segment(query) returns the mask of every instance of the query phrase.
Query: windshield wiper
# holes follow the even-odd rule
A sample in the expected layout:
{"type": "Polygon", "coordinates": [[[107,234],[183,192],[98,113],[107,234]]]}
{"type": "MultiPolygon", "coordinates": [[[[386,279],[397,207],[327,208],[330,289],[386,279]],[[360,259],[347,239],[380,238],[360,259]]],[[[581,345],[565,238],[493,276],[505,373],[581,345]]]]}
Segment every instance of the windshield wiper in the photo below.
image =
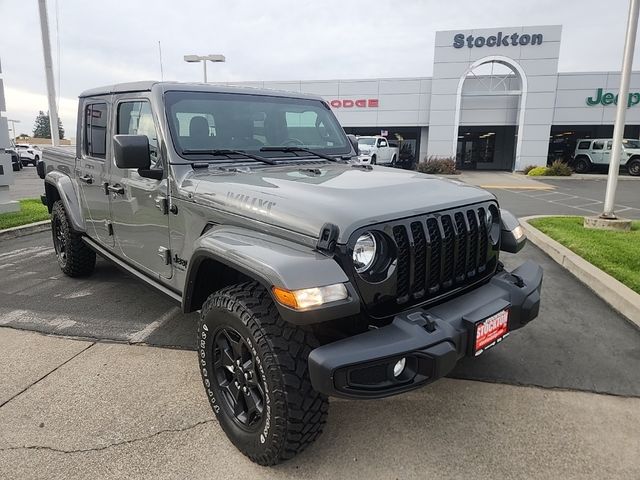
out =
{"type": "Polygon", "coordinates": [[[277,165],[277,162],[267,158],[257,155],[251,154],[241,150],[225,149],[186,149],[182,150],[181,154],[186,155],[195,155],[200,154],[216,156],[225,156],[232,159],[231,155],[239,155],[256,160],[260,161],[267,164],[273,165],[277,165]]]}
{"type": "Polygon", "coordinates": [[[323,159],[334,162],[339,162],[340,160],[330,156],[303,147],[293,146],[266,146],[260,148],[260,151],[265,152],[293,152],[291,153],[300,152],[305,152],[323,159]]]}

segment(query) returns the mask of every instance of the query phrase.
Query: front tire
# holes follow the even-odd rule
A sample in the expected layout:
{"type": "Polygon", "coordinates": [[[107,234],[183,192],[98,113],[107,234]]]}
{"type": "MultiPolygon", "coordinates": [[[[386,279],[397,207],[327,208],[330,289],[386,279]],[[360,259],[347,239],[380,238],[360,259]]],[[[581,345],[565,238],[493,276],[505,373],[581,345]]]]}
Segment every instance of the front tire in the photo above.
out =
{"type": "Polygon", "coordinates": [[[59,265],[63,273],[71,277],[85,276],[91,274],[95,268],[96,258],[95,252],[88,247],[82,240],[81,234],[73,231],[68,220],[64,206],[61,200],[57,200],[52,207],[52,211],[51,222],[54,248],[59,265]]]}
{"type": "Polygon", "coordinates": [[[375,155],[374,154],[371,158],[370,163],[372,165],[376,165],[377,160],[375,155]]]}
{"type": "Polygon", "coordinates": [[[311,332],[287,323],[280,316],[268,292],[257,283],[245,283],[223,289],[210,295],[202,308],[198,331],[198,350],[201,374],[208,398],[222,428],[235,446],[253,461],[261,465],[273,465],[293,457],[315,441],[327,420],[328,398],[312,389],[307,364],[309,354],[318,344],[311,332]]]}
{"type": "Polygon", "coordinates": [[[634,176],[640,176],[640,159],[635,158],[637,159],[633,159],[627,163],[627,168],[629,175],[634,176]]]}

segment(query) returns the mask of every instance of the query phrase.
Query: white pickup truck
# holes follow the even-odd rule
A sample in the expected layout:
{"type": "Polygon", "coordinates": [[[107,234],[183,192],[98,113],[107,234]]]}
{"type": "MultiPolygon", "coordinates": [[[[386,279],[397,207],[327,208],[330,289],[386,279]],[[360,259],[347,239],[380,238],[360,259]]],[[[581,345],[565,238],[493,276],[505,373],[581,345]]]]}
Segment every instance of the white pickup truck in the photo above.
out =
{"type": "Polygon", "coordinates": [[[369,164],[373,165],[378,164],[384,165],[395,164],[399,155],[399,151],[398,147],[391,146],[386,138],[381,136],[362,136],[357,138],[358,142],[359,154],[357,158],[359,164],[369,164]]]}

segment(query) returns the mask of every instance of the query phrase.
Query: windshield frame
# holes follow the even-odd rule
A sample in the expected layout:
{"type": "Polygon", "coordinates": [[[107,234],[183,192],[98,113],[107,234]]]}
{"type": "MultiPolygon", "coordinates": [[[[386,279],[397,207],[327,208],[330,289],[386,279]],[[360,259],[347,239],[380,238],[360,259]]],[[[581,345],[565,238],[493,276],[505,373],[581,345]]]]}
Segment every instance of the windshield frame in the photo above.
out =
{"type": "MultiPolygon", "coordinates": [[[[206,160],[215,163],[228,163],[235,164],[241,162],[259,162],[250,158],[230,158],[222,156],[215,156],[205,153],[198,155],[193,153],[186,155],[182,153],[190,149],[179,143],[176,123],[171,117],[171,109],[172,105],[182,99],[204,95],[225,100],[231,100],[236,96],[241,100],[250,101],[249,97],[255,98],[265,103],[285,103],[290,102],[302,105],[306,103],[325,109],[329,121],[334,122],[337,133],[344,144],[334,148],[325,148],[304,144],[299,146],[317,151],[322,154],[339,157],[352,154],[351,144],[342,126],[329,106],[323,100],[296,96],[269,95],[250,92],[219,92],[203,90],[183,90],[177,89],[165,91],[163,95],[163,106],[165,119],[173,148],[178,157],[184,160],[189,164],[206,160]]],[[[290,161],[327,161],[309,153],[303,155],[293,152],[261,152],[259,146],[254,149],[241,148],[241,150],[275,160],[290,161]]],[[[169,162],[173,164],[181,164],[185,162],[169,162]]]]}

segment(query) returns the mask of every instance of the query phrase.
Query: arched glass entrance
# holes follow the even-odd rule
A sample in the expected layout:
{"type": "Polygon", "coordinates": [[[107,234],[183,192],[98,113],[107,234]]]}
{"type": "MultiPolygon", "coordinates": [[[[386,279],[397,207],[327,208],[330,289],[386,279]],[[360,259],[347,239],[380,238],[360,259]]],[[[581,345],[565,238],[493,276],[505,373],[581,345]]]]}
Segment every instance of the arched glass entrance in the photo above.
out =
{"type": "Polygon", "coordinates": [[[460,79],[458,87],[456,105],[453,148],[456,153],[458,167],[464,169],[513,170],[520,155],[520,144],[518,132],[522,130],[526,97],[526,78],[520,65],[511,59],[498,56],[489,56],[474,62],[460,79]]]}

